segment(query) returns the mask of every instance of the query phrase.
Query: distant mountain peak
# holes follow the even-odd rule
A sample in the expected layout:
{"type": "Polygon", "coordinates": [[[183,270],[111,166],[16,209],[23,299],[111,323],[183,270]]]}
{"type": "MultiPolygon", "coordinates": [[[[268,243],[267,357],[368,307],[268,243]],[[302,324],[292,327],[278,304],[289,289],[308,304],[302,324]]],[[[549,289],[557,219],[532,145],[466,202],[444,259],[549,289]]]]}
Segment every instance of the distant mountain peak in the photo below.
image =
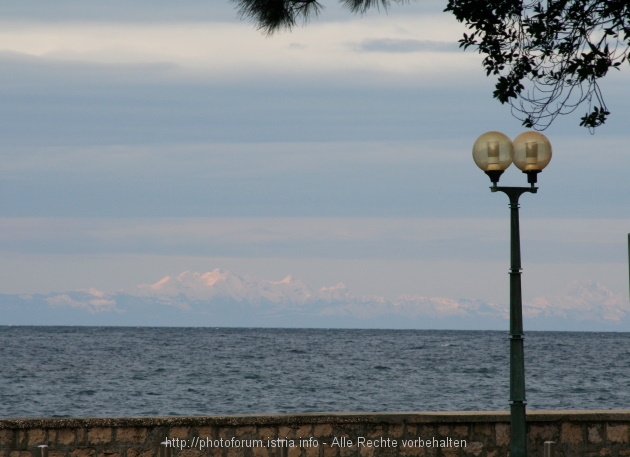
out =
{"type": "Polygon", "coordinates": [[[600,283],[590,280],[586,281],[574,280],[567,287],[563,295],[556,295],[537,297],[524,305],[524,313],[529,316],[536,317],[573,317],[579,320],[621,321],[630,315],[630,304],[621,295],[615,293],[600,283]]]}
{"type": "MultiPolygon", "coordinates": [[[[303,281],[294,279],[291,274],[278,281],[267,280],[238,275],[226,270],[217,269],[204,273],[185,271],[174,277],[167,276],[155,283],[146,285],[140,285],[128,293],[135,295],[164,298],[184,297],[189,300],[196,301],[211,300],[217,298],[230,298],[240,302],[246,301],[256,305],[264,301],[282,304],[303,304],[316,299],[321,295],[317,292],[310,289],[303,281]]],[[[331,294],[327,292],[323,294],[327,297],[331,294]]]]}
{"type": "Polygon", "coordinates": [[[566,289],[566,295],[586,299],[600,301],[608,301],[612,300],[615,301],[620,297],[602,284],[596,281],[590,280],[583,281],[575,280],[570,282],[566,289]]]}
{"type": "Polygon", "coordinates": [[[293,282],[293,278],[292,275],[289,275],[277,282],[273,282],[276,284],[289,284],[293,282]]]}

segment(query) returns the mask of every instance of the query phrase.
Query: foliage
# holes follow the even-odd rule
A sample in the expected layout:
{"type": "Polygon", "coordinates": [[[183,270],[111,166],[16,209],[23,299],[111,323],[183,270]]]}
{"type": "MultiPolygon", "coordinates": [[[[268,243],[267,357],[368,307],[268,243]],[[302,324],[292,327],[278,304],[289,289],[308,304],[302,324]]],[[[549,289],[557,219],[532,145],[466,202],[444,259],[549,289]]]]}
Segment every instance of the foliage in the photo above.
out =
{"type": "Polygon", "coordinates": [[[239,15],[243,18],[248,18],[253,20],[257,23],[259,28],[269,35],[279,29],[284,28],[290,29],[295,26],[300,16],[306,23],[313,16],[317,16],[323,7],[320,3],[315,0],[231,0],[236,4],[239,15]]]}
{"type": "MultiPolygon", "coordinates": [[[[236,6],[240,17],[253,20],[263,32],[269,35],[283,28],[290,30],[296,25],[300,19],[306,24],[313,16],[318,16],[324,6],[316,0],[231,0],[236,6]]],[[[408,0],[340,0],[343,5],[353,13],[358,13],[362,14],[373,8],[387,10],[392,3],[401,4],[408,3],[408,0]]]]}
{"type": "MultiPolygon", "coordinates": [[[[515,116],[527,127],[545,130],[558,115],[571,113],[584,103],[589,107],[579,124],[592,130],[605,123],[609,113],[598,81],[612,69],[618,69],[624,61],[630,62],[630,0],[449,0],[445,11],[453,13],[458,21],[465,23],[472,33],[463,35],[459,45],[465,49],[472,47],[485,56],[483,62],[487,75],[498,76],[493,96],[503,103],[510,103],[515,116]]],[[[313,16],[317,16],[323,7],[317,0],[231,0],[236,3],[240,16],[254,20],[268,35],[281,28],[291,29],[301,18],[305,23],[313,16]]],[[[363,13],[372,8],[388,8],[392,2],[400,4],[407,0],[340,0],[352,13],[363,13]]]]}
{"type": "Polygon", "coordinates": [[[473,33],[464,35],[459,45],[465,49],[472,46],[485,56],[483,62],[487,75],[498,75],[494,96],[502,103],[510,103],[516,116],[520,118],[525,126],[544,129],[559,115],[571,112],[584,102],[588,105],[588,111],[581,119],[580,125],[592,129],[603,124],[609,114],[598,82],[612,68],[617,69],[629,58],[630,40],[630,0],[550,0],[544,1],[492,0],[488,1],[468,0],[449,0],[446,10],[452,12],[460,22],[464,22],[473,33]]]}

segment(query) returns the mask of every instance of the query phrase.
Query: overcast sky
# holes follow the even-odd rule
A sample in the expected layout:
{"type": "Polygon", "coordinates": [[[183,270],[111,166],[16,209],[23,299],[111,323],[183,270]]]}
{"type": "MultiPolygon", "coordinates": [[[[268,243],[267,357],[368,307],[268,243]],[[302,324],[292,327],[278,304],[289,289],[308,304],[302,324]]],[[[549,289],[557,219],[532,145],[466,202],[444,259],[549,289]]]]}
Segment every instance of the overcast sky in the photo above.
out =
{"type": "MultiPolygon", "coordinates": [[[[513,138],[524,130],[507,108],[492,99],[494,80],[486,78],[479,54],[457,50],[457,41],[465,29],[443,11],[446,1],[427,0],[360,17],[350,15],[331,2],[311,25],[266,37],[251,24],[238,19],[232,4],[225,0],[47,2],[25,0],[0,7],[0,293],[35,293],[94,287],[110,291],[153,281],[186,270],[204,272],[219,268],[276,281],[290,274],[318,288],[343,282],[353,294],[416,295],[508,301],[509,213],[506,195],[489,193],[489,180],[472,162],[471,147],[478,135],[496,129],[513,138]]],[[[627,235],[630,230],[630,97],[629,70],[626,65],[602,84],[612,117],[593,137],[577,124],[586,107],[558,121],[545,132],[554,146],[554,159],[539,178],[540,193],[521,198],[521,221],[524,299],[561,293],[572,279],[595,280],[628,297],[627,235]]],[[[501,183],[526,186],[525,176],[511,168],[501,183]]]]}

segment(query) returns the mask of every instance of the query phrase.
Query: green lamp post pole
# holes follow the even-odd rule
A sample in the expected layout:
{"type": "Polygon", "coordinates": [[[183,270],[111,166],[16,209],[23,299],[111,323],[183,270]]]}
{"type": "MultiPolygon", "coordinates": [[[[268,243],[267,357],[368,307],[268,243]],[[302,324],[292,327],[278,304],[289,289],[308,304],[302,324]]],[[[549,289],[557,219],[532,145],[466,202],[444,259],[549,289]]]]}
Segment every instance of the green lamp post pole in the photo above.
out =
{"type": "Polygon", "coordinates": [[[520,195],[527,192],[536,193],[537,187],[526,188],[516,187],[500,187],[492,186],[492,192],[501,191],[507,194],[510,201],[511,225],[511,267],[509,271],[510,279],[510,430],[511,434],[510,451],[510,456],[519,457],[526,457],[526,415],[525,408],[526,402],[525,389],[524,350],[524,341],[522,311],[521,277],[520,240],[518,202],[520,195]]]}
{"type": "Polygon", "coordinates": [[[510,433],[510,457],[527,457],[525,380],[524,359],[524,340],[522,310],[520,238],[518,203],[520,196],[524,193],[537,193],[538,188],[534,186],[537,180],[537,175],[551,160],[551,145],[545,136],[537,132],[526,132],[518,136],[512,144],[509,138],[499,132],[488,132],[478,138],[473,147],[473,158],[477,164],[490,178],[492,182],[491,192],[504,192],[510,200],[511,227],[510,246],[511,257],[510,276],[510,433]],[[515,187],[497,186],[501,174],[512,162],[527,175],[530,187],[515,187]]]}

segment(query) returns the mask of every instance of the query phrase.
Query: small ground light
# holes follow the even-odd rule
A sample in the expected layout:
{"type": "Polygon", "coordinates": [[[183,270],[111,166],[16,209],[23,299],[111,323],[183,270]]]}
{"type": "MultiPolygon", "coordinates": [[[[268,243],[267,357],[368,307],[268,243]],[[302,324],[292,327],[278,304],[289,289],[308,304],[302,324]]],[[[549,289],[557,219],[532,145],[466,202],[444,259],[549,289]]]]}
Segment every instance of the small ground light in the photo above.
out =
{"type": "Polygon", "coordinates": [[[172,457],[172,450],[171,446],[168,445],[171,444],[167,441],[164,441],[159,444],[161,445],[159,451],[159,457],[172,457]]]}
{"type": "Polygon", "coordinates": [[[543,457],[554,457],[554,448],[555,442],[553,441],[546,441],[544,442],[543,457]]]}

